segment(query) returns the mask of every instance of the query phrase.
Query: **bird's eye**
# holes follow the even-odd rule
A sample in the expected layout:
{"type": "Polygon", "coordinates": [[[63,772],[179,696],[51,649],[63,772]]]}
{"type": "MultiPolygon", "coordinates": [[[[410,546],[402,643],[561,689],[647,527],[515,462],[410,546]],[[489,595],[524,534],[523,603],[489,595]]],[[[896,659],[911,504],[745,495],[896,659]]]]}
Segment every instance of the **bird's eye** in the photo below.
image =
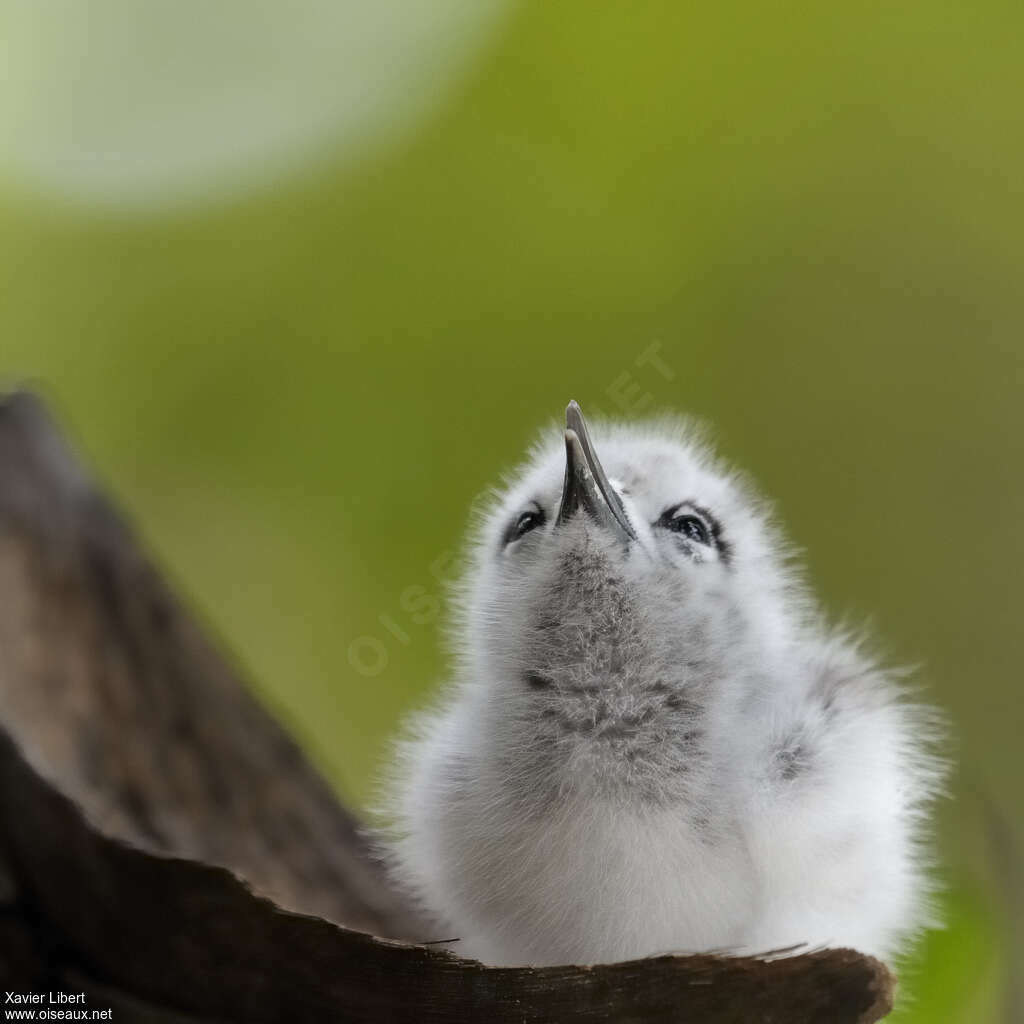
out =
{"type": "Polygon", "coordinates": [[[660,518],[654,525],[679,535],[684,545],[697,544],[717,550],[724,558],[728,552],[728,546],[722,542],[720,528],[715,518],[703,508],[698,508],[691,502],[686,502],[667,508],[660,518]]]}
{"type": "Polygon", "coordinates": [[[522,537],[543,524],[545,520],[545,513],[539,507],[523,511],[508,527],[504,539],[506,545],[522,537]]]}
{"type": "Polygon", "coordinates": [[[712,541],[708,527],[700,517],[691,513],[685,513],[676,516],[669,521],[668,528],[673,532],[680,533],[692,541],[708,546],[712,541]]]}

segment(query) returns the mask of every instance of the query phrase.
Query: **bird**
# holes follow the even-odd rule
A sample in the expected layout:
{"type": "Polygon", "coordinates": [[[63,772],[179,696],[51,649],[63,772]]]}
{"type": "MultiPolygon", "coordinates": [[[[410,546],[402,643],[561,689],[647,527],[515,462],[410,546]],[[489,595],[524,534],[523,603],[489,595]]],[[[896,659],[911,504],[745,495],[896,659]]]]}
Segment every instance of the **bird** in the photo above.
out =
{"type": "Polygon", "coordinates": [[[453,591],[451,677],[431,706],[414,714],[398,743],[387,788],[385,852],[393,877],[461,956],[500,966],[606,963],[668,953],[787,954],[824,947],[848,947],[892,963],[936,920],[929,820],[945,774],[941,716],[910,692],[903,672],[884,667],[860,634],[828,623],[771,509],[748,478],[715,455],[702,427],[683,419],[595,423],[596,443],[576,401],[569,403],[564,430],[547,430],[474,528],[465,572],[453,591]]]}

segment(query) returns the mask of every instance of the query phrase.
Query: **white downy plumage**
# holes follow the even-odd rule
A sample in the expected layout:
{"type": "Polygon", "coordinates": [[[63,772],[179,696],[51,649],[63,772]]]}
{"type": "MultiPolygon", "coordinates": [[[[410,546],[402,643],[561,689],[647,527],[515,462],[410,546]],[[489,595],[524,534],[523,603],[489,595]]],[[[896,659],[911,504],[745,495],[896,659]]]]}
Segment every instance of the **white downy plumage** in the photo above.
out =
{"type": "Polygon", "coordinates": [[[390,801],[394,827],[388,848],[396,878],[415,894],[456,952],[492,964],[593,963],[671,952],[724,951],[758,953],[795,947],[848,946],[890,961],[930,922],[922,834],[943,767],[930,753],[936,731],[930,710],[906,702],[894,674],[878,666],[852,639],[823,624],[768,513],[744,481],[717,461],[686,424],[602,425],[595,449],[576,403],[572,403],[564,439],[540,446],[479,528],[468,575],[460,587],[455,629],[457,672],[436,710],[417,717],[401,749],[390,801]]]}

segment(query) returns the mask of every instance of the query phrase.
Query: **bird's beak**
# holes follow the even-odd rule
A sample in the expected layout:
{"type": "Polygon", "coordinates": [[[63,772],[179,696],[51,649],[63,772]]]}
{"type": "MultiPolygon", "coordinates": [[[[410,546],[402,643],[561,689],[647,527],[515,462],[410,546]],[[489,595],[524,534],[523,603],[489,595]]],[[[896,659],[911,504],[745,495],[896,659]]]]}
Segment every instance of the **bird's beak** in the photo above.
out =
{"type": "Polygon", "coordinates": [[[566,470],[560,509],[555,526],[565,523],[581,508],[599,525],[625,544],[637,540],[637,534],[631,525],[618,495],[610,484],[598,459],[579,405],[574,400],[567,406],[565,435],[566,453],[566,470]]]}

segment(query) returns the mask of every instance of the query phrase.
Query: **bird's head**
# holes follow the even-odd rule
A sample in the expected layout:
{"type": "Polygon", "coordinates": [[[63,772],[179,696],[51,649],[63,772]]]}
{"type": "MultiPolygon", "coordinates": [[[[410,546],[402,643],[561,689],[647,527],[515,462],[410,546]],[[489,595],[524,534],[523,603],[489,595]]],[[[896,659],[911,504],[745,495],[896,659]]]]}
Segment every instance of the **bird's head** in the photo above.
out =
{"type": "Polygon", "coordinates": [[[646,426],[604,425],[591,434],[576,402],[568,406],[565,429],[541,444],[483,523],[457,626],[465,679],[502,775],[528,799],[567,791],[663,801],[694,796],[714,770],[710,760],[716,746],[743,745],[743,717],[755,715],[793,633],[801,603],[800,590],[790,579],[781,540],[746,483],[719,463],[685,424],[662,422],[646,426]]]}

